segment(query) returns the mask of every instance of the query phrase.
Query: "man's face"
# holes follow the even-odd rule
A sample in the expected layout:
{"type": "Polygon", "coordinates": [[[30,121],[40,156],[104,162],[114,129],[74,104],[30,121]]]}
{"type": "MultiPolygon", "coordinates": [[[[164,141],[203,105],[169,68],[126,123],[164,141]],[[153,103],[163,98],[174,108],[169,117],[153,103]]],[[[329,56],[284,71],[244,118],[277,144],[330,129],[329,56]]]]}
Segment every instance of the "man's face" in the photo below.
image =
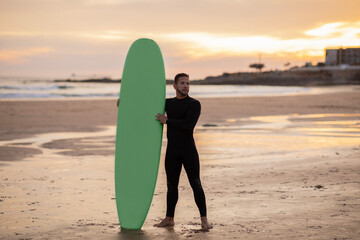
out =
{"type": "Polygon", "coordinates": [[[189,78],[185,76],[183,76],[179,78],[178,83],[173,85],[177,93],[178,93],[182,96],[187,96],[189,92],[190,84],[189,78]]]}

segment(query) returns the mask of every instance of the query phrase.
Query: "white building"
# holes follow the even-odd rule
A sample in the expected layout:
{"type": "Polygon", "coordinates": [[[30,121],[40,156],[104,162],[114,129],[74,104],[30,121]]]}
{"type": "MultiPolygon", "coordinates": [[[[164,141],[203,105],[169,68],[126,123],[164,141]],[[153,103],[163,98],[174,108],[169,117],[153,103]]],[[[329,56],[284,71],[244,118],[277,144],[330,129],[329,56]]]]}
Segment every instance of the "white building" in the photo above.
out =
{"type": "Polygon", "coordinates": [[[360,47],[358,48],[349,48],[329,49],[325,49],[326,54],[325,65],[330,66],[346,64],[351,65],[360,65],[360,47]]]}

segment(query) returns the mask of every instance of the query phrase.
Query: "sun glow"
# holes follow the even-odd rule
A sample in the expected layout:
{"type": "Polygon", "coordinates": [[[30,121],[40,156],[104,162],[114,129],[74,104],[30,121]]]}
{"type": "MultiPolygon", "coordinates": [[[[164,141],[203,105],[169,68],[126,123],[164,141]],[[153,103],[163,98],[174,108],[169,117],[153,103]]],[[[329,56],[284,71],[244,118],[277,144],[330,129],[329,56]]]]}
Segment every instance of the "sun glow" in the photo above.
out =
{"type": "Polygon", "coordinates": [[[329,47],[348,46],[360,46],[360,22],[355,23],[334,23],[326,24],[318,28],[306,31],[303,38],[286,39],[282,39],[269,36],[224,36],[219,34],[201,33],[177,33],[165,35],[165,38],[174,41],[190,43],[191,48],[187,44],[187,54],[198,53],[194,57],[200,57],[216,55],[246,55],[261,52],[267,54],[272,54],[285,53],[299,55],[305,54],[309,56],[320,56],[324,55],[324,49],[329,47]]]}
{"type": "Polygon", "coordinates": [[[341,26],[344,26],[344,23],[340,22],[335,22],[337,23],[332,23],[326,24],[322,26],[321,27],[306,31],[305,34],[309,36],[322,37],[328,37],[340,32],[339,30],[341,30],[341,26]]]}
{"type": "Polygon", "coordinates": [[[340,22],[325,24],[318,28],[313,29],[305,32],[305,34],[309,36],[320,37],[327,37],[327,38],[339,36],[348,37],[348,38],[359,37],[356,35],[360,34],[360,21],[354,23],[340,22]]]}

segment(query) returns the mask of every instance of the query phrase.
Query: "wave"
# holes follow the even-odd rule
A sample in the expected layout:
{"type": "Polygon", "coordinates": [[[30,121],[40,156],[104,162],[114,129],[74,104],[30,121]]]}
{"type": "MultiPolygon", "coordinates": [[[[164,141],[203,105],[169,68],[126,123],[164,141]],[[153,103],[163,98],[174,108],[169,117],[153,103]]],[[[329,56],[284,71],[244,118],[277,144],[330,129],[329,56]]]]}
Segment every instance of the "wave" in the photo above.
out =
{"type": "Polygon", "coordinates": [[[30,91],[37,90],[43,91],[47,90],[62,89],[68,89],[75,88],[72,86],[63,85],[43,86],[12,86],[7,85],[3,86],[0,86],[0,89],[11,90],[32,90],[30,91]]]}
{"type": "Polygon", "coordinates": [[[46,93],[42,94],[36,93],[0,93],[0,98],[59,98],[78,97],[118,97],[118,94],[109,94],[111,93],[103,94],[56,94],[46,93]]]}

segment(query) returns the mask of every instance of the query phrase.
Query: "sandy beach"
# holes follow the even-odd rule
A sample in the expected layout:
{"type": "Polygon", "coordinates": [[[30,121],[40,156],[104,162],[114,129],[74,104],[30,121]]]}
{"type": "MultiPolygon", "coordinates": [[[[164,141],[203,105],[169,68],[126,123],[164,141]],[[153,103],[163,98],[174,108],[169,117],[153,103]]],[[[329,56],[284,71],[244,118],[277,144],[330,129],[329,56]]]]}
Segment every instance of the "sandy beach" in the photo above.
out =
{"type": "Polygon", "coordinates": [[[179,200],[176,211],[174,228],[157,229],[152,226],[165,216],[166,182],[164,170],[164,158],[166,143],[166,135],[164,135],[159,173],[155,193],[149,213],[141,231],[123,231],[119,226],[114,197],[114,149],[117,111],[116,100],[18,100],[0,101],[0,181],[1,185],[0,204],[0,239],[360,239],[360,87],[354,91],[341,93],[284,96],[221,98],[201,98],[202,113],[195,131],[195,137],[201,161],[201,177],[207,199],[208,217],[214,228],[208,232],[200,231],[200,220],[191,189],[184,171],[181,176],[179,190],[179,200]]]}

